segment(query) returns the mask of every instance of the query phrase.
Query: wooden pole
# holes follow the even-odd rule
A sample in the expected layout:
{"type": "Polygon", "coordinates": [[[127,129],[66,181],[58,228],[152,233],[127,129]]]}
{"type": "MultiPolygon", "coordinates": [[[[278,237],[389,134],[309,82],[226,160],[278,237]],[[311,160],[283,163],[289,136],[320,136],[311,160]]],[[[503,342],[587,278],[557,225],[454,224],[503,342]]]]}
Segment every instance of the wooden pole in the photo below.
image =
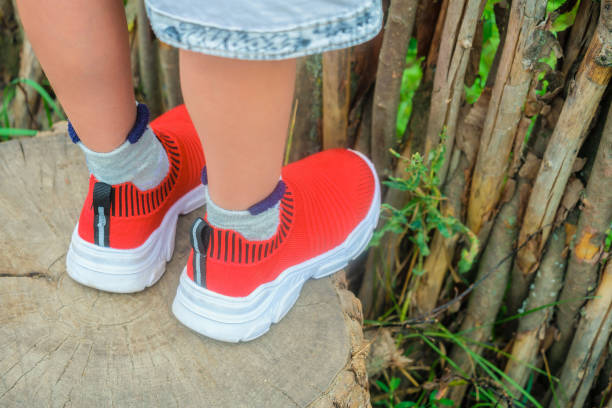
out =
{"type": "Polygon", "coordinates": [[[350,98],[350,70],[351,66],[350,61],[350,48],[323,53],[323,69],[322,73],[323,83],[323,148],[328,149],[340,147],[347,148],[347,139],[348,121],[350,98]]]}
{"type": "Polygon", "coordinates": [[[553,221],[580,146],[585,138],[602,96],[612,75],[612,33],[607,27],[612,26],[612,10],[605,11],[606,6],[612,9],[612,0],[604,0],[601,4],[602,10],[598,29],[592,38],[588,49],[564,104],[559,118],[545,152],[540,169],[532,190],[519,237],[519,246],[526,242],[527,238],[537,233],[542,233],[528,242],[518,253],[517,263],[524,275],[531,275],[537,267],[543,245],[546,241],[551,230],[553,221]]]}
{"type": "Polygon", "coordinates": [[[391,174],[392,166],[391,156],[388,150],[395,145],[396,125],[397,112],[399,101],[402,76],[405,65],[406,51],[413,31],[418,0],[392,0],[389,9],[380,55],[373,101],[372,124],[372,141],[371,145],[373,161],[380,176],[384,177],[391,174]]]}

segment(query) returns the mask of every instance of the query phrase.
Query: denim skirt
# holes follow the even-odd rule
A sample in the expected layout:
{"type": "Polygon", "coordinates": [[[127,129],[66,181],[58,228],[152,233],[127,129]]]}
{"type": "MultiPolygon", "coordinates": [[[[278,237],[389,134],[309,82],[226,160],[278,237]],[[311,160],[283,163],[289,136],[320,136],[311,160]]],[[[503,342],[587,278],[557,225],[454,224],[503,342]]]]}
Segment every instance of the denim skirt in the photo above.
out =
{"type": "Polygon", "coordinates": [[[351,46],[361,43],[375,36],[381,29],[383,17],[381,0],[162,0],[144,0],[153,30],[161,41],[179,48],[223,57],[252,60],[272,60],[298,57],[351,46]]]}

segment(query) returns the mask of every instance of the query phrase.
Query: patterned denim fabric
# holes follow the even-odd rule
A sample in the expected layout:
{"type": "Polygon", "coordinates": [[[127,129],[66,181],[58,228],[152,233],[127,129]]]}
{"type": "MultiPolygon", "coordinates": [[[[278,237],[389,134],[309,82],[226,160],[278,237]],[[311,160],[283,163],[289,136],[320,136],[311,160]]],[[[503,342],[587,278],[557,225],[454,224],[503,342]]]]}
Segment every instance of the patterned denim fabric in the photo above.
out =
{"type": "MultiPolygon", "coordinates": [[[[167,11],[160,8],[166,0],[147,0],[147,11],[154,31],[160,40],[176,47],[218,56],[241,59],[256,60],[271,60],[298,57],[346,47],[361,43],[375,36],[382,27],[383,14],[380,0],[309,0],[300,11],[299,0],[283,0],[288,3],[294,2],[293,7],[283,9],[284,14],[274,9],[264,9],[269,6],[267,1],[254,2],[247,0],[252,8],[255,3],[262,9],[256,19],[250,20],[243,15],[232,22],[232,15],[223,17],[223,26],[209,23],[210,17],[222,12],[215,9],[215,3],[207,5],[205,11],[200,10],[189,17],[174,15],[172,7],[166,5],[167,11]],[[336,11],[337,15],[324,14],[325,5],[330,13],[336,11]],[[335,2],[342,3],[335,8],[331,7],[335,2]],[[198,14],[203,18],[197,22],[198,14]],[[294,17],[287,13],[297,13],[294,17]],[[211,14],[203,16],[204,12],[211,14]]],[[[182,2],[175,0],[175,3],[196,3],[198,0],[190,0],[182,2]]],[[[243,0],[232,0],[236,4],[243,0]]]]}

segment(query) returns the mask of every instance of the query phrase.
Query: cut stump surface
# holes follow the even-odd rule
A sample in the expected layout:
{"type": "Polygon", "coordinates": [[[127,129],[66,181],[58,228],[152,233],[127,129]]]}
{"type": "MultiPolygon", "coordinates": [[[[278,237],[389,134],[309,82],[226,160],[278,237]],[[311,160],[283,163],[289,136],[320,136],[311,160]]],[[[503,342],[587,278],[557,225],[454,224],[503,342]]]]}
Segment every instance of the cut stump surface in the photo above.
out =
{"type": "Polygon", "coordinates": [[[179,219],[175,252],[164,276],[156,285],[140,293],[127,295],[106,293],[79,285],[66,275],[65,254],[87,189],[87,170],[81,153],[65,134],[65,124],[53,131],[35,138],[0,143],[0,357],[0,407],[141,407],[360,407],[369,406],[364,358],[367,350],[363,343],[361,305],[344,287],[340,277],[307,282],[295,306],[279,324],[273,325],[269,333],[250,343],[226,344],[205,338],[181,325],[172,315],[171,307],[181,271],[188,256],[189,244],[187,231],[200,210],[179,219]]]}

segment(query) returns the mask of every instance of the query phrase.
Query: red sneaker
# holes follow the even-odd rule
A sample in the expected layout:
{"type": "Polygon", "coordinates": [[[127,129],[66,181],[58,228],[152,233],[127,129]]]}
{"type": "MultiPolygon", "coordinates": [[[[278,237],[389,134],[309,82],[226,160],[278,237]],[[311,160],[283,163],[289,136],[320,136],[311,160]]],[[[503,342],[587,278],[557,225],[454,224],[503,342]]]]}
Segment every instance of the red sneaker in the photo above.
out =
{"type": "Polygon", "coordinates": [[[170,166],[170,170],[159,186],[143,192],[130,182],[111,186],[97,181],[94,175],[90,176],[88,193],[77,225],[73,233],[66,261],[68,274],[75,280],[84,285],[111,292],[128,293],[140,291],[157,282],[164,273],[166,263],[172,257],[178,215],[190,212],[205,204],[205,193],[200,178],[205,161],[200,141],[184,106],[180,106],[157,118],[150,125],[167,152],[170,166]]]}
{"type": "Polygon", "coordinates": [[[287,187],[280,203],[280,223],[275,235],[267,241],[249,241],[235,231],[214,228],[201,218],[194,223],[191,239],[193,248],[186,267],[182,273],[173,306],[173,312],[182,323],[199,333],[219,340],[234,342],[251,340],[265,333],[272,323],[278,322],[290,309],[297,299],[305,281],[311,278],[323,278],[343,268],[366,248],[377,222],[380,208],[380,186],[372,163],[360,153],[342,149],[335,149],[319,153],[285,167],[281,176],[287,187]]]}

